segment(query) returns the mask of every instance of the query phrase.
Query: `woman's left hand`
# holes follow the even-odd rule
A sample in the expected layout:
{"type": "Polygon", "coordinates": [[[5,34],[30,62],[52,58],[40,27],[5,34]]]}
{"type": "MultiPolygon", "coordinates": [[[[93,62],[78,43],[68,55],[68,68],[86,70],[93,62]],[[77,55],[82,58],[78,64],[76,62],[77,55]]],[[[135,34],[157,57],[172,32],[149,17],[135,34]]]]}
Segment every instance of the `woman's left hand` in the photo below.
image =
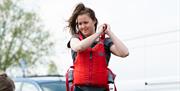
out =
{"type": "Polygon", "coordinates": [[[105,34],[109,35],[109,32],[111,32],[110,27],[110,25],[105,23],[104,26],[106,27],[104,31],[105,34]]]}

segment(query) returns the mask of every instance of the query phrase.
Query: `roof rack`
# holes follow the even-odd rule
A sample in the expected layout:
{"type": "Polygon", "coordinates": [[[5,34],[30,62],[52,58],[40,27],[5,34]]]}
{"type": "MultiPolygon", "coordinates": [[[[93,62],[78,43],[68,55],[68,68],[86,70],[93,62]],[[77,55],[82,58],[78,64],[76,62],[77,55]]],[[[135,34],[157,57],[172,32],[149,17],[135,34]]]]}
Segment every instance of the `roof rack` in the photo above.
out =
{"type": "Polygon", "coordinates": [[[62,75],[57,74],[53,75],[47,74],[49,75],[33,75],[25,76],[25,78],[28,77],[64,77],[66,76],[62,75]]]}

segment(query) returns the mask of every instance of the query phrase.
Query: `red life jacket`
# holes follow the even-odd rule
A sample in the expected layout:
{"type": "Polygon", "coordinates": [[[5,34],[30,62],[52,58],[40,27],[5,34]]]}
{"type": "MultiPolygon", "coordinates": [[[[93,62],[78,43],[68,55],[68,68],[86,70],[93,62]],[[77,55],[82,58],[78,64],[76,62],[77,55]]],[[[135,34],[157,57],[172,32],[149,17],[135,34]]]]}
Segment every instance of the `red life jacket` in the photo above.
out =
{"type": "MultiPolygon", "coordinates": [[[[99,87],[103,87],[107,89],[107,91],[109,91],[108,79],[108,75],[109,73],[113,75],[113,79],[114,81],[115,76],[109,68],[108,70],[106,59],[106,55],[105,51],[104,44],[105,35],[102,35],[100,39],[100,42],[96,44],[93,48],[90,47],[85,50],[81,52],[77,52],[77,55],[75,59],[74,64],[74,65],[70,67],[73,68],[73,73],[70,74],[73,74],[73,79],[72,84],[76,86],[90,86],[99,87]]],[[[70,91],[72,91],[73,91],[73,87],[69,88],[69,84],[70,83],[66,83],[67,89],[66,91],[69,91],[71,89],[70,91]]],[[[68,82],[70,80],[68,79],[69,75],[67,71],[66,77],[66,81],[68,82]]],[[[83,37],[80,33],[79,36],[80,40],[84,39],[83,38],[83,37]]],[[[116,87],[115,86],[115,91],[116,91],[116,87]]]]}
{"type": "MultiPolygon", "coordinates": [[[[74,67],[74,84],[80,86],[85,86],[83,85],[91,86],[102,87],[106,87],[108,83],[108,75],[106,59],[105,51],[104,46],[104,39],[101,39],[99,43],[98,43],[92,48],[90,47],[85,50],[81,52],[78,52],[75,60],[74,67]]],[[[81,37],[80,35],[80,40],[82,40],[81,37]]]]}

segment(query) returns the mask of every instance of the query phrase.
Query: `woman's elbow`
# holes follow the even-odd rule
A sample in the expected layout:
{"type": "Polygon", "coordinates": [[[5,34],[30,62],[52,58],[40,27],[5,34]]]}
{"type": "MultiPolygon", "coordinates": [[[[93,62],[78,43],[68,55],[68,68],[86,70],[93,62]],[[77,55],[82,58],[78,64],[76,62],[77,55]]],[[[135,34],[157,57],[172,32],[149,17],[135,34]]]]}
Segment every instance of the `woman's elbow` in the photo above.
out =
{"type": "Polygon", "coordinates": [[[73,48],[72,49],[76,52],[80,52],[85,50],[86,49],[82,46],[77,46],[73,48]]]}
{"type": "Polygon", "coordinates": [[[129,52],[122,54],[121,57],[124,58],[128,56],[129,56],[129,52]]]}

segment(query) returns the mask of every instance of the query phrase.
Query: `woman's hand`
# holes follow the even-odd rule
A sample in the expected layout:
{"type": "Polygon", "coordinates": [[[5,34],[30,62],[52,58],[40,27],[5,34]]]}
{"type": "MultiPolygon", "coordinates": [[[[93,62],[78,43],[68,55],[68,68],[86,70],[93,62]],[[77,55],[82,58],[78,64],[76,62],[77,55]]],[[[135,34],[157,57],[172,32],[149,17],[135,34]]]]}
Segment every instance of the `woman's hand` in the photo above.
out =
{"type": "Polygon", "coordinates": [[[109,32],[111,32],[110,25],[108,24],[104,24],[104,33],[108,35],[109,37],[109,32]]]}
{"type": "Polygon", "coordinates": [[[103,24],[99,26],[98,29],[96,33],[100,34],[105,33],[106,29],[107,29],[107,25],[105,24],[103,24]]]}
{"type": "Polygon", "coordinates": [[[100,34],[104,33],[108,35],[109,37],[109,32],[111,32],[110,29],[110,25],[106,23],[103,24],[98,27],[98,29],[97,33],[101,33],[100,34]]]}

